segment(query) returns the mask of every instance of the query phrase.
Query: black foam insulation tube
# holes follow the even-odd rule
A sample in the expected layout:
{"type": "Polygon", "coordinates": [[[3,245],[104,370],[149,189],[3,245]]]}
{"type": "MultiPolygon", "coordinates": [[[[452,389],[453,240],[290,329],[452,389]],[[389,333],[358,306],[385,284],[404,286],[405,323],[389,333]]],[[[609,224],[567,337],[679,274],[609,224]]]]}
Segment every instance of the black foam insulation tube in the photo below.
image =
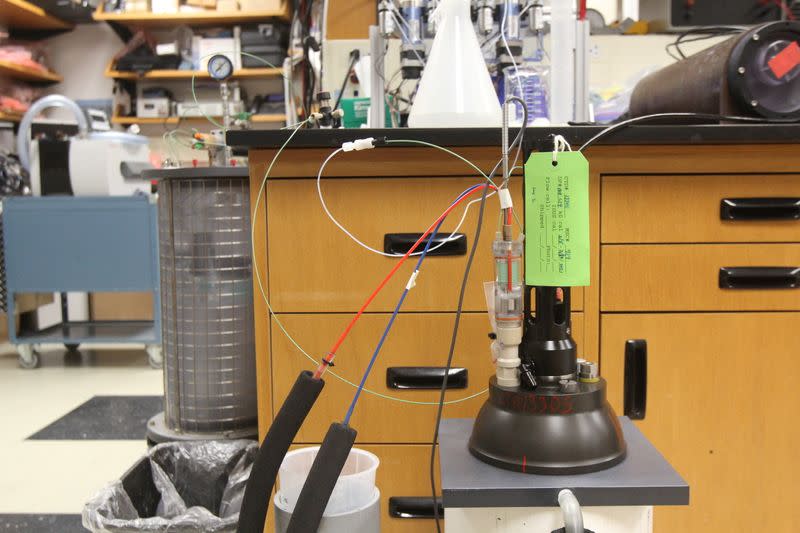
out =
{"type": "Polygon", "coordinates": [[[356,430],[341,423],[332,423],[327,433],[300,494],[286,533],[313,533],[317,532],[324,512],[336,483],[352,448],[357,434],[356,430]]]}
{"type": "Polygon", "coordinates": [[[271,500],[271,494],[279,469],[286,454],[296,435],[324,387],[324,380],[314,378],[310,371],[301,372],[277,414],[262,443],[256,460],[253,465],[244,494],[239,517],[237,533],[259,533],[263,531],[271,500]]]}

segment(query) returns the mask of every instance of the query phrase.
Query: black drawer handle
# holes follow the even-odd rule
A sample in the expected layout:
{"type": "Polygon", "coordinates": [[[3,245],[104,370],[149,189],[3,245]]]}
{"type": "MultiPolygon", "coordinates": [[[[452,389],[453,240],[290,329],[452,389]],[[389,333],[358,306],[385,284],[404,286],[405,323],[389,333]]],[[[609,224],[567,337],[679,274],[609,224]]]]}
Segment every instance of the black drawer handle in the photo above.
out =
{"type": "Polygon", "coordinates": [[[647,340],[636,339],[626,341],[625,348],[624,371],[624,415],[633,420],[641,420],[645,418],[647,398],[647,340]]]}
{"type": "Polygon", "coordinates": [[[719,272],[719,288],[724,289],[795,289],[800,288],[800,267],[722,267],[719,272]]]}
{"type": "Polygon", "coordinates": [[[728,198],[721,200],[720,209],[720,220],[745,221],[774,220],[800,220],[800,198],[784,198],[776,197],[774,198],[728,198]]]}
{"type": "MultiPolygon", "coordinates": [[[[428,256],[451,256],[466,255],[467,249],[467,239],[465,234],[459,233],[453,235],[452,239],[448,240],[449,232],[445,232],[442,234],[437,234],[432,243],[428,256]]],[[[393,233],[384,235],[384,253],[404,255],[422,235],[422,233],[393,233]]],[[[418,246],[416,251],[421,252],[429,239],[428,237],[418,246]]]]}
{"type": "MultiPolygon", "coordinates": [[[[434,519],[433,497],[390,497],[389,502],[389,515],[394,518],[409,519],[434,519]]],[[[439,497],[438,501],[439,515],[440,517],[444,515],[444,509],[439,497]]]]}
{"type": "MultiPolygon", "coordinates": [[[[391,367],[387,369],[386,378],[387,387],[391,389],[440,389],[444,380],[446,367],[391,367]]],[[[451,368],[448,376],[447,385],[447,389],[465,389],[468,385],[468,370],[465,368],[451,368]]]]}

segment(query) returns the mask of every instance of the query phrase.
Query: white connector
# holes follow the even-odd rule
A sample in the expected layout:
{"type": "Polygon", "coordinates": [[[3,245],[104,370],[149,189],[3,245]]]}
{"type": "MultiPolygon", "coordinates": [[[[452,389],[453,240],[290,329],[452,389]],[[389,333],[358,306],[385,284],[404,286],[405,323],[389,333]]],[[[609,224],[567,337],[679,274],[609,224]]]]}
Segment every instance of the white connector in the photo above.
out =
{"type": "Polygon", "coordinates": [[[520,374],[519,369],[521,362],[519,355],[519,346],[522,342],[523,328],[521,327],[498,327],[496,333],[497,337],[496,341],[499,346],[499,354],[496,361],[496,375],[498,385],[506,387],[516,387],[520,386],[520,374]]]}
{"type": "Polygon", "coordinates": [[[370,138],[358,139],[352,142],[346,142],[342,144],[342,149],[344,152],[359,151],[370,149],[375,147],[374,143],[375,139],[371,137],[370,138]]]}
{"type": "Polygon", "coordinates": [[[500,204],[501,209],[508,209],[513,207],[513,202],[511,194],[508,189],[505,188],[498,191],[498,197],[500,204]]]}

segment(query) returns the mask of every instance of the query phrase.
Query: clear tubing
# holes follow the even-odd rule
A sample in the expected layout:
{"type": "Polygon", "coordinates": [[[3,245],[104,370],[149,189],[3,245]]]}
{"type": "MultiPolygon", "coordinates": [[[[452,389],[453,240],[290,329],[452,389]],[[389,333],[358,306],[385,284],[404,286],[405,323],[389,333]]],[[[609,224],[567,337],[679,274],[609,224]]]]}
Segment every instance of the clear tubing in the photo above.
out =
{"type": "Polygon", "coordinates": [[[495,316],[497,321],[498,329],[522,327],[523,313],[522,255],[523,245],[521,241],[506,241],[498,238],[493,244],[493,248],[495,267],[495,316]]]}

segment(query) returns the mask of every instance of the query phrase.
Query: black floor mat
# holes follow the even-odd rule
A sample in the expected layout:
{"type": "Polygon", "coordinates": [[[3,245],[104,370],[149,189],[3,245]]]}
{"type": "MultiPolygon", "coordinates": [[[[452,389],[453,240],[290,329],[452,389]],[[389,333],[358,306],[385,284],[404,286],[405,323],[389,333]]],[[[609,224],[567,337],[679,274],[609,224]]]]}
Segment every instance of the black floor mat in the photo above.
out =
{"type": "Polygon", "coordinates": [[[5,532],[46,533],[87,533],[81,524],[81,516],[77,514],[0,514],[0,531],[5,532]]]}
{"type": "Polygon", "coordinates": [[[149,418],[163,410],[163,396],[95,396],[59,419],[29,437],[29,440],[137,440],[144,439],[146,434],[146,425],[149,418]]]}

